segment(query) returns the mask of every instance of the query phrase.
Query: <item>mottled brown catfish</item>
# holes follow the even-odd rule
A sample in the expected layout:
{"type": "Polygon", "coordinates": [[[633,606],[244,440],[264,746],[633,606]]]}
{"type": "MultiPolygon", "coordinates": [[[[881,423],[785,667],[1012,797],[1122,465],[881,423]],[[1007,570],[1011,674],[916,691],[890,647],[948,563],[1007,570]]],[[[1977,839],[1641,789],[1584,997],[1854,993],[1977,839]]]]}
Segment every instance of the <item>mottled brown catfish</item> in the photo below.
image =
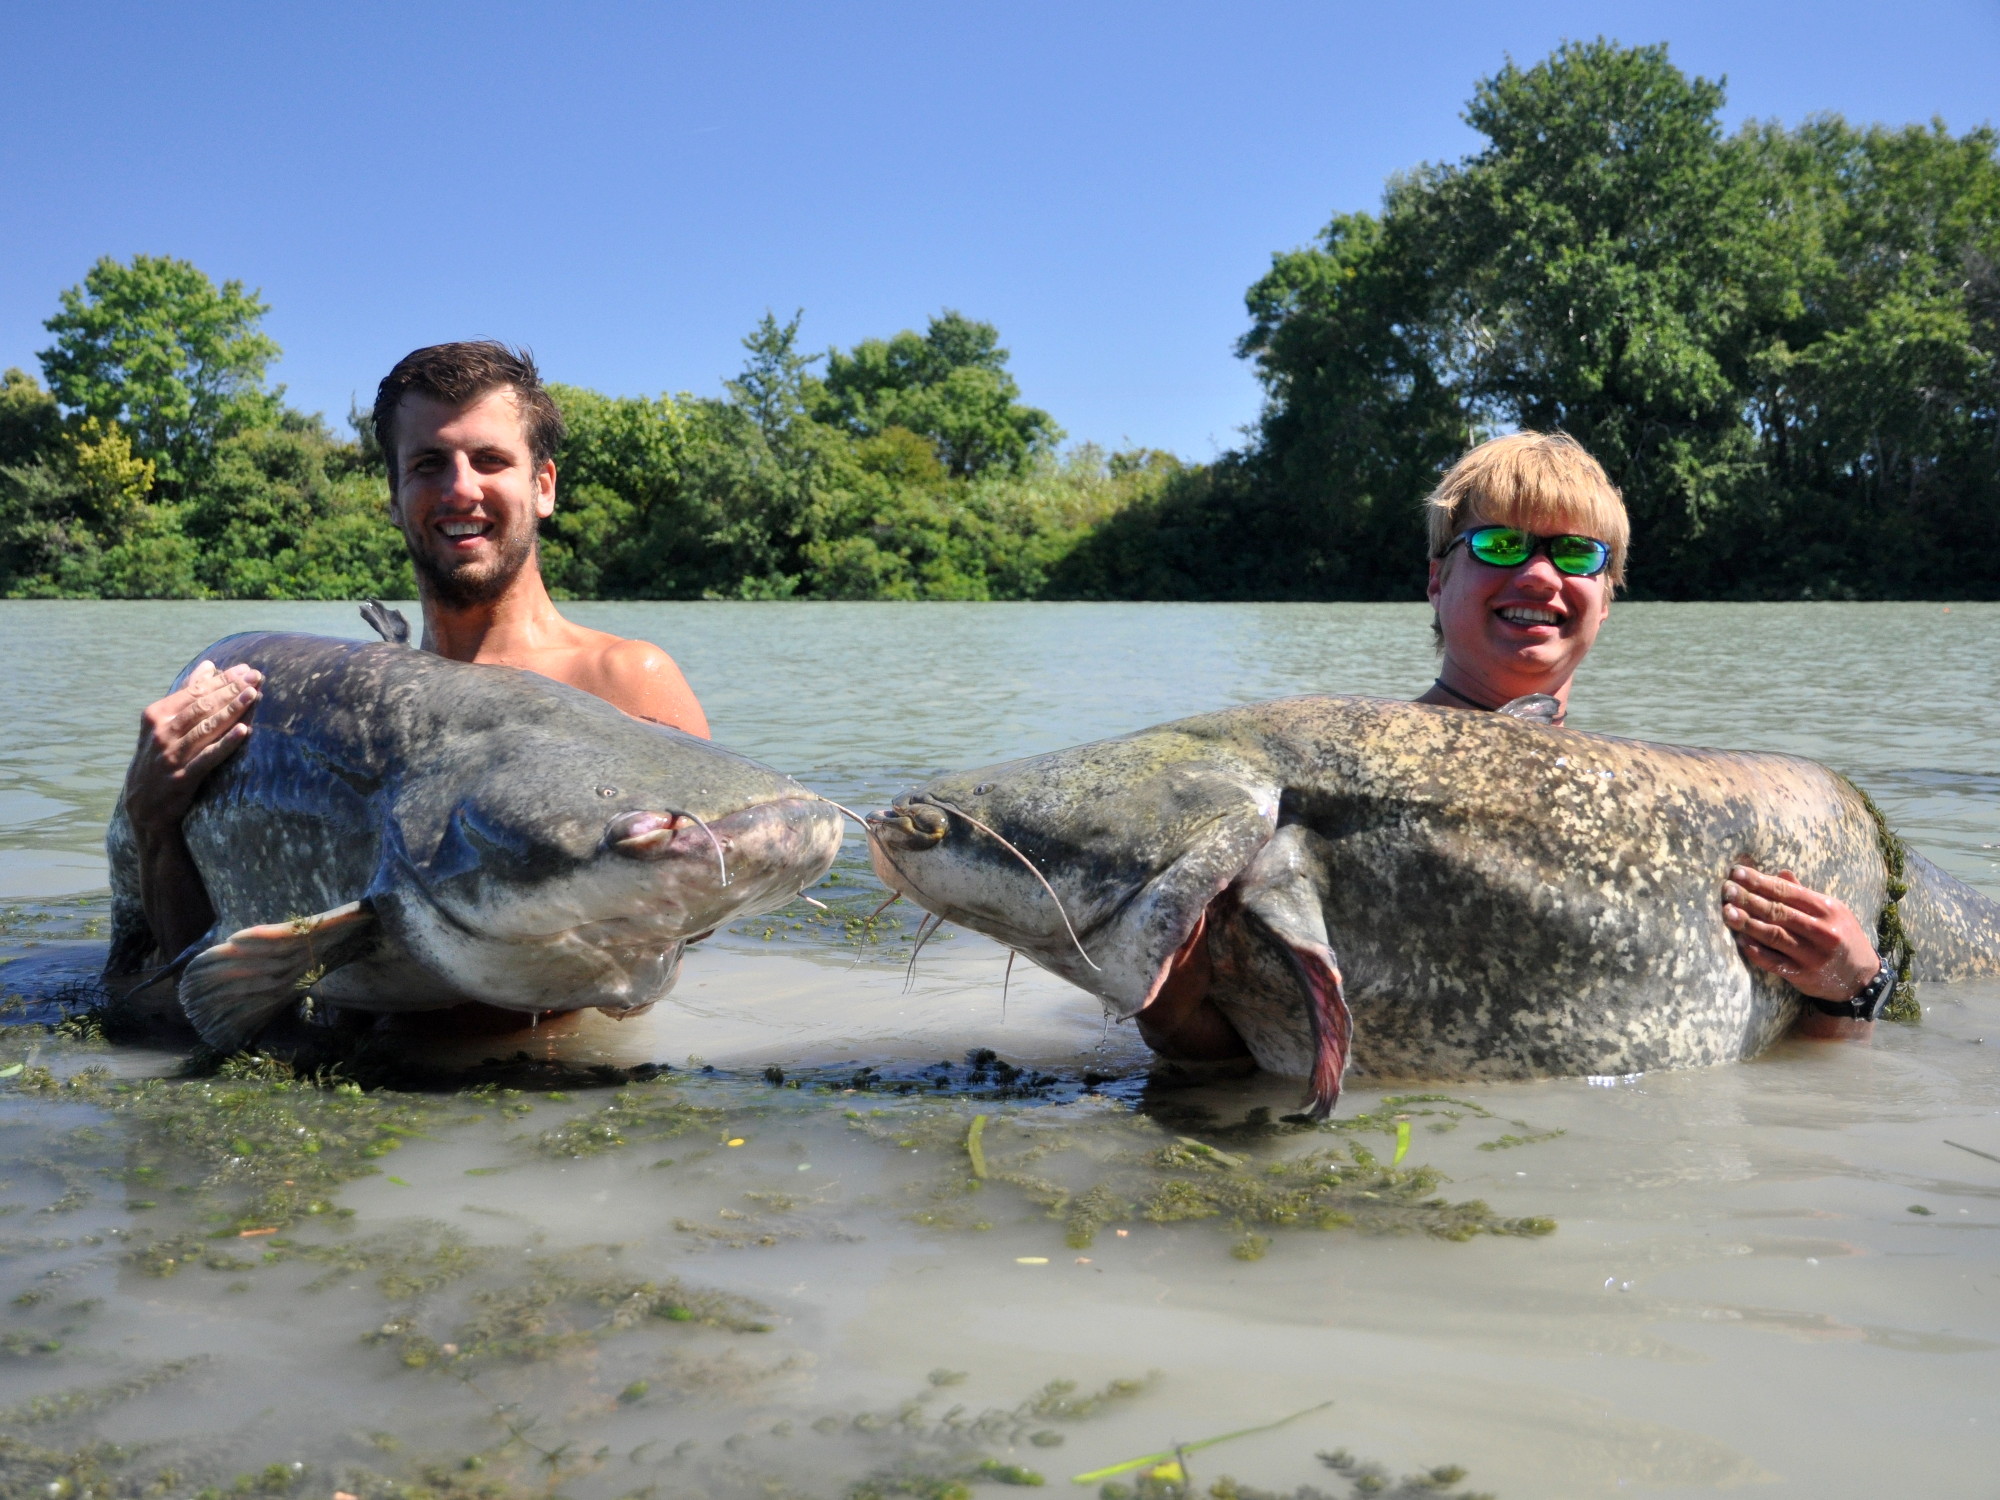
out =
{"type": "MultiPolygon", "coordinates": [[[[987,934],[1096,995],[1121,1018],[1142,1014],[1170,977],[1213,969],[1207,994],[1265,1069],[1308,1079],[1315,1112],[1331,1110],[1347,1063],[1375,1075],[1442,1078],[1625,1074],[1749,1058],[1784,1033],[1801,1012],[1796,991],[1745,964],[1720,916],[1720,886],[1732,862],[1789,870],[1875,924],[1889,882],[1878,824],[1855,787],[1822,765],[1792,757],[1668,747],[1565,730],[1512,717],[1366,699],[1307,697],[1230,709],[1055,753],[937,779],[871,819],[877,868],[888,883],[934,913],[987,934]]],[[[1941,979],[2000,973],[2000,906],[1910,853],[1900,917],[1914,948],[1914,977],[1941,979]]]]}

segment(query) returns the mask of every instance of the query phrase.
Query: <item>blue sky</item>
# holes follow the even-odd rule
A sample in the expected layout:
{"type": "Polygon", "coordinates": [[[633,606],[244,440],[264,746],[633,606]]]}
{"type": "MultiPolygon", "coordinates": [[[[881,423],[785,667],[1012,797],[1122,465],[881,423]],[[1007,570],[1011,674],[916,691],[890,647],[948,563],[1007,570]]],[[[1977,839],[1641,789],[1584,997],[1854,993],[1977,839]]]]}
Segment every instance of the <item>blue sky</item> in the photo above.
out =
{"type": "Polygon", "coordinates": [[[1857,121],[1943,119],[1959,131],[1995,118],[2000,3],[1358,5],[1336,4],[1017,4],[999,5],[6,5],[0,12],[6,124],[0,132],[0,363],[31,367],[57,296],[100,255],[172,254],[263,291],[293,401],[338,418],[411,346],[489,334],[533,347],[550,377],[622,393],[717,389],[762,311],[804,309],[813,348],[891,334],[948,305],[998,324],[1027,399],[1052,411],[1074,439],[1165,447],[1199,459],[1233,443],[1258,406],[1255,381],[1230,351],[1244,324],[1242,293],[1276,251],[1306,242],[1334,211],[1374,207],[1388,173],[1475,148],[1459,114],[1474,82],[1510,57],[1532,63],[1566,37],[1668,42],[1684,70],[1728,79],[1727,122],[1837,111],[1857,121]]]}

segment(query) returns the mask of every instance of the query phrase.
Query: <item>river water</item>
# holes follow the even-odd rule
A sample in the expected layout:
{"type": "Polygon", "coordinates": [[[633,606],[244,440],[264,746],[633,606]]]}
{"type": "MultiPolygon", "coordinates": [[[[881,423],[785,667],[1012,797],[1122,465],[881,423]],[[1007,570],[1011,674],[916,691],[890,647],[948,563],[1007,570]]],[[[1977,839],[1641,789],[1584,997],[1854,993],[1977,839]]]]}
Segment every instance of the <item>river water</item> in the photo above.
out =
{"type": "MultiPolygon", "coordinates": [[[[1193,1482],[1349,1496],[1453,1464],[1425,1493],[1694,1495],[1750,1482],[1777,1496],[1992,1493],[2000,1432],[2000,985],[1929,986],[1921,1026],[1882,1026],[1871,1045],[1786,1044],[1754,1063],[1679,1074],[1452,1089],[1436,1098],[1349,1091],[1331,1132],[1282,1126],[1296,1089],[1256,1078],[1148,1085],[1143,1050],[1083,995],[1021,964],[971,934],[947,934],[910,967],[907,923],[860,924],[876,891],[854,842],[826,888],[832,920],[801,907],[738,927],[691,954],[677,994],[646,1017],[423,1045],[467,1065],[497,1054],[604,1074],[413,1094],[307,1087],[274,1074],[163,1082],[180,1058],[15,1025],[0,1042],[0,1496],[196,1493],[464,1497],[1001,1493],[1031,1469],[1076,1495],[1075,1474],[1290,1417],[1283,1425],[1184,1454],[1193,1482]],[[1346,1195],[1324,1229],[1257,1194],[1325,1169],[1346,1195]],[[1225,1212],[1178,1218],[1171,1206],[1229,1195],[1225,1212]],[[612,1086],[639,1063],[672,1065],[655,1080],[612,1086]]],[[[1433,672],[1422,606],[577,604],[584,622],[659,642],[683,664],[721,740],[856,806],[945,770],[1060,746],[1227,704],[1310,690],[1411,697],[1433,672]]],[[[1916,848],[1993,895],[2000,884],[2000,605],[1618,605],[1571,707],[1573,727],[1668,741],[1806,753],[1854,776],[1916,848]]],[[[141,705],[210,640],[248,627],[363,633],[348,605],[0,603],[0,991],[47,996],[102,954],[103,834],[141,705]]]]}

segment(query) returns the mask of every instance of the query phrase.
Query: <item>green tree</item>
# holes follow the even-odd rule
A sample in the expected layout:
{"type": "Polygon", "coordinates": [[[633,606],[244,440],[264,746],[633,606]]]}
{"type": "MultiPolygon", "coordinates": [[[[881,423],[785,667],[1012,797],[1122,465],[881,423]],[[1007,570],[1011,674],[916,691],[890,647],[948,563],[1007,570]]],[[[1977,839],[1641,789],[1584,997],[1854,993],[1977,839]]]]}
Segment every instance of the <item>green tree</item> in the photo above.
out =
{"type": "Polygon", "coordinates": [[[1401,220],[1354,214],[1336,216],[1313,247],[1273,257],[1272,268],[1246,294],[1252,324],[1237,350],[1253,361],[1266,395],[1255,460],[1208,485],[1181,488],[1177,531],[1191,543],[1187,564],[1205,569],[1210,588],[1241,597],[1410,597],[1424,579],[1422,518],[1415,502],[1471,436],[1472,422],[1461,394],[1446,382],[1451,352],[1432,316],[1433,283],[1401,220]],[[1212,509],[1220,504],[1243,530],[1247,545],[1231,548],[1212,509]],[[1239,559],[1237,568],[1221,579],[1209,557],[1239,559]]]}
{"type": "Polygon", "coordinates": [[[129,265],[102,257],[79,285],[61,293],[61,310],[44,324],[56,341],[40,354],[45,378],[58,403],[71,412],[118,423],[129,433],[138,453],[155,463],[163,487],[177,498],[200,480],[217,445],[233,433],[275,421],[282,394],[264,388],[265,371],[281,350],[259,327],[267,305],[235,280],[218,287],[191,262],[136,254],[129,265]]]}
{"type": "Polygon", "coordinates": [[[36,463],[56,450],[62,433],[61,414],[54,397],[32,376],[17,368],[8,368],[0,378],[0,467],[36,463]]]}
{"type": "Polygon", "coordinates": [[[1674,598],[1990,590],[2000,521],[1993,265],[2000,260],[2000,174],[1991,131],[1855,129],[1832,117],[1721,134],[1722,86],[1680,73],[1664,49],[1599,42],[1566,45],[1533,67],[1508,66],[1478,85],[1466,115],[1488,144],[1459,162],[1428,165],[1391,181],[1379,215],[1340,215],[1313,246],[1281,256],[1248,295],[1253,327],[1242,343],[1267,390],[1255,444],[1243,460],[1114,523],[1095,551],[1118,541],[1118,570],[1213,594],[1242,594],[1261,572],[1266,596],[1411,594],[1421,573],[1417,504],[1441,468],[1472,435],[1516,425],[1570,431],[1603,461],[1633,512],[1636,592],[1674,598]],[[1353,556],[1397,559],[1390,576],[1353,556]]]}
{"type": "Polygon", "coordinates": [[[286,411],[277,423],[237,433],[218,444],[200,493],[180,509],[180,527],[198,549],[197,576],[205,593],[226,598],[309,598],[410,597],[415,585],[401,536],[387,517],[386,484],[353,444],[338,441],[319,418],[286,411]]]}
{"type": "Polygon", "coordinates": [[[923,336],[907,330],[888,340],[865,340],[847,353],[829,351],[823,384],[811,392],[813,416],[863,437],[878,436],[896,426],[921,435],[934,445],[940,464],[955,478],[969,478],[998,469],[1020,474],[1035,456],[1051,452],[1064,434],[1047,412],[1020,403],[1018,385],[1006,369],[1009,352],[999,346],[997,329],[948,309],[931,319],[923,336]]]}
{"type": "Polygon", "coordinates": [[[2000,258],[2000,138],[1985,128],[1954,139],[1943,127],[1859,128],[1822,116],[1793,131],[1753,126],[1730,144],[1761,174],[1771,211],[1792,226],[1790,306],[1755,353],[1750,407],[1762,470],[1755,530],[1734,553],[1747,581],[1785,593],[1989,592],[2000,540],[2000,298],[1993,267],[2000,258]]]}
{"type": "Polygon", "coordinates": [[[1533,68],[1509,66],[1479,85],[1465,117],[1491,144],[1459,165],[1417,173],[1389,193],[1387,216],[1408,221],[1410,244],[1441,260],[1446,292],[1438,300],[1437,323],[1467,408],[1489,422],[1568,431],[1597,455],[1625,491],[1650,586],[1670,588],[1701,578],[1712,545],[1702,534],[1753,474],[1755,441],[1743,419],[1750,363],[1761,330],[1784,309],[1783,241],[1761,212],[1755,176],[1721,141],[1722,85],[1680,73],[1661,46],[1622,48],[1603,40],[1566,44],[1533,68]]]}
{"type": "Polygon", "coordinates": [[[672,398],[614,397],[574,386],[551,384],[550,390],[563,414],[568,435],[557,457],[558,479],[556,511],[542,526],[542,568],[556,597],[644,596],[654,576],[656,560],[648,556],[640,540],[678,502],[688,431],[687,413],[672,398]]]}
{"type": "Polygon", "coordinates": [[[70,430],[58,430],[52,446],[33,463],[0,468],[0,591],[11,597],[187,597],[202,592],[193,572],[194,547],[180,531],[175,510],[149,501],[154,479],[152,462],[136,456],[126,435],[117,427],[86,416],[70,430]]]}

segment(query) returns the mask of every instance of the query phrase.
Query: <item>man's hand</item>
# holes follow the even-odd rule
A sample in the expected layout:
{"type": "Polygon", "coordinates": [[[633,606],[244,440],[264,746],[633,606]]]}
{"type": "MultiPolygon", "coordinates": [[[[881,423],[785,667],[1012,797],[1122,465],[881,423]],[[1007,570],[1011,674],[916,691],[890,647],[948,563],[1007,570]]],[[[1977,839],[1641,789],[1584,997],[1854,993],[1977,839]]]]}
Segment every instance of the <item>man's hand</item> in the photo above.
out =
{"type": "Polygon", "coordinates": [[[240,747],[251,731],[244,717],[258,699],[263,674],[243,664],[219,673],[210,662],[202,661],[182,688],[145,708],[138,746],[126,779],[124,797],[126,812],[142,842],[177,829],[209,773],[240,747]]]}
{"type": "Polygon", "coordinates": [[[183,687],[143,711],[139,744],[126,779],[123,800],[138,848],[140,897],[159,957],[169,960],[204,934],[216,918],[201,877],[182,834],[181,823],[211,771],[240,747],[251,731],[244,717],[258,699],[263,674],[242,664],[221,672],[203,660],[183,687]]]}
{"type": "Polygon", "coordinates": [[[1724,921],[1735,933],[1740,951],[1753,966],[1778,975],[1806,996],[1843,1002],[1853,997],[1875,977],[1882,963],[1870,937],[1844,903],[1804,887],[1789,869],[1771,875],[1740,864],[1731,869],[1722,891],[1724,921]]]}

